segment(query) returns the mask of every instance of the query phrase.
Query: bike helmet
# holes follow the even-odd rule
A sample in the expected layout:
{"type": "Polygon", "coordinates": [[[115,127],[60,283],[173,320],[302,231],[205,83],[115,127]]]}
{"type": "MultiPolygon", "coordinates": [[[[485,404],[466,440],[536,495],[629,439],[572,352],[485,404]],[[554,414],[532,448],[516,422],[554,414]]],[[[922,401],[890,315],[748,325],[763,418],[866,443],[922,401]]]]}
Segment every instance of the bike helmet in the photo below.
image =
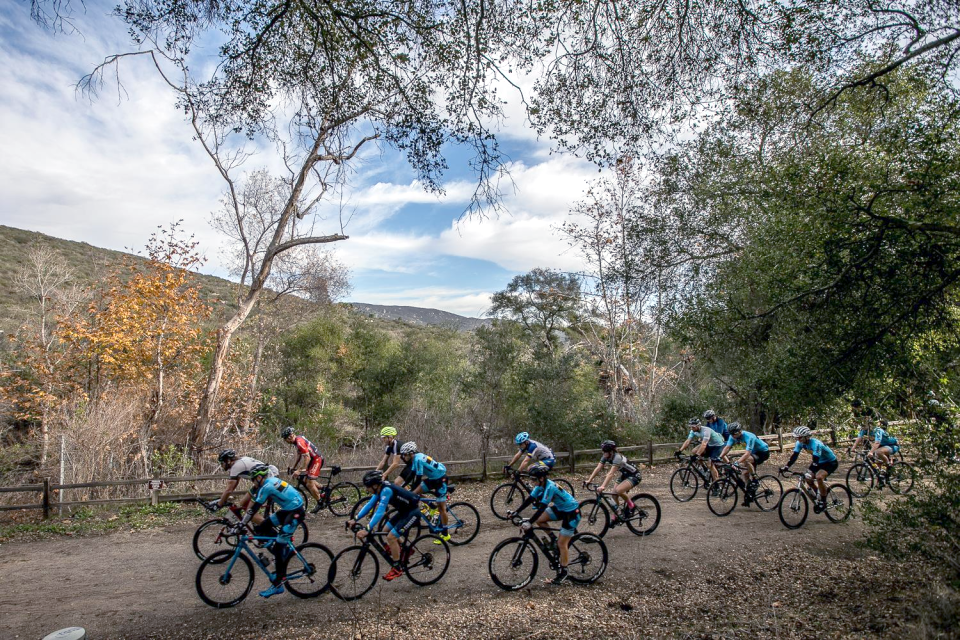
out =
{"type": "Polygon", "coordinates": [[[606,440],[601,443],[600,447],[603,452],[608,452],[613,451],[616,447],[616,443],[611,440],[606,440]]]}
{"type": "Polygon", "coordinates": [[[292,426],[288,426],[281,430],[281,438],[285,439],[294,434],[294,429],[292,426]]]}
{"type": "Polygon", "coordinates": [[[546,477],[550,471],[549,467],[543,464],[537,464],[529,469],[529,475],[536,479],[540,479],[546,477]]]}
{"type": "Polygon", "coordinates": [[[743,429],[739,422],[733,422],[728,425],[728,429],[731,434],[737,434],[741,433],[743,429]]]}
{"type": "Polygon", "coordinates": [[[515,437],[515,444],[520,445],[526,442],[529,438],[529,434],[526,432],[519,432],[515,437]]]}
{"type": "Polygon", "coordinates": [[[270,473],[270,469],[268,465],[264,464],[260,464],[255,466],[250,470],[249,475],[249,479],[252,481],[258,478],[264,478],[268,477],[270,473]]]}
{"type": "Polygon", "coordinates": [[[691,418],[688,422],[688,426],[692,427],[701,425],[700,424],[700,419],[695,417],[691,418]]]}
{"type": "Polygon", "coordinates": [[[383,472],[379,470],[370,470],[363,476],[362,480],[363,486],[369,488],[383,483],[383,472]]]}
{"type": "Polygon", "coordinates": [[[798,439],[804,437],[808,437],[812,435],[811,431],[808,427],[804,426],[799,426],[793,430],[792,435],[798,439]]]}
{"type": "Polygon", "coordinates": [[[222,450],[218,456],[218,462],[222,465],[228,460],[236,459],[237,457],[236,451],[233,449],[226,449],[222,450]]]}
{"type": "Polygon", "coordinates": [[[703,417],[704,420],[712,420],[716,418],[716,414],[714,410],[710,409],[706,411],[705,411],[702,417],[703,417]]]}
{"type": "Polygon", "coordinates": [[[418,452],[418,448],[416,443],[412,441],[403,444],[400,449],[400,454],[414,454],[418,452]]]}
{"type": "Polygon", "coordinates": [[[380,437],[396,437],[398,434],[397,430],[393,427],[388,426],[382,428],[380,432],[380,437]]]}

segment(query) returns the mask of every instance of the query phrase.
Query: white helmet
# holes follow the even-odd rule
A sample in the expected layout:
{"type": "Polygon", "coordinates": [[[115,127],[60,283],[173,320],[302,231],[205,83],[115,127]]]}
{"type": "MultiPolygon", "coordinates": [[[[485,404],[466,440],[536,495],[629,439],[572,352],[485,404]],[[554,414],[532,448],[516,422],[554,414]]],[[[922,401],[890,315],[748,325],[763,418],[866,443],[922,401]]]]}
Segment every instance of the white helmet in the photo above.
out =
{"type": "Polygon", "coordinates": [[[403,444],[400,449],[400,454],[414,454],[418,451],[416,442],[411,441],[403,444]]]}
{"type": "Polygon", "coordinates": [[[793,436],[798,439],[802,437],[808,437],[812,435],[811,431],[808,427],[804,426],[799,426],[793,430],[793,436]]]}

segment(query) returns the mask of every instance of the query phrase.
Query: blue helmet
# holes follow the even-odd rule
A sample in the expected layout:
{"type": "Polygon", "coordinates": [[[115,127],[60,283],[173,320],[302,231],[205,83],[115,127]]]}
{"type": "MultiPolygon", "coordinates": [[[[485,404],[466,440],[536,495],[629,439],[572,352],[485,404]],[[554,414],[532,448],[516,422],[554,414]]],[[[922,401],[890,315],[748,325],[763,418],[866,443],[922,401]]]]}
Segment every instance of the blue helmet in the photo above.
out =
{"type": "Polygon", "coordinates": [[[515,437],[515,444],[520,445],[526,442],[529,438],[529,434],[526,432],[519,432],[515,437]]]}

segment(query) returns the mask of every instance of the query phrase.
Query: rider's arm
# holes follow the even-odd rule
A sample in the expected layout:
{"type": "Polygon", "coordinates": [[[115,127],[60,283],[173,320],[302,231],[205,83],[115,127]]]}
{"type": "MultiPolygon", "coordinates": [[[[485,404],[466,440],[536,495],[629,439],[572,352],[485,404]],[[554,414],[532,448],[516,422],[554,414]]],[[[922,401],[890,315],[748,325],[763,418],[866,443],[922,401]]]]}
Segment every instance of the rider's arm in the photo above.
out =
{"type": "Polygon", "coordinates": [[[523,472],[523,471],[532,459],[531,455],[527,453],[524,456],[519,465],[518,470],[519,472],[523,472]]]}
{"type": "Polygon", "coordinates": [[[355,518],[357,520],[359,520],[366,516],[374,507],[378,503],[379,499],[378,495],[374,495],[368,500],[357,514],[355,518]]]}
{"type": "Polygon", "coordinates": [[[303,455],[298,452],[297,455],[296,459],[291,468],[295,473],[298,469],[300,462],[303,457],[303,455]]]}
{"type": "Polygon", "coordinates": [[[688,437],[684,442],[679,449],[680,452],[684,451],[690,444],[692,439],[688,437]]]}
{"type": "Polygon", "coordinates": [[[368,526],[368,529],[372,531],[377,525],[383,517],[386,511],[389,501],[393,494],[393,490],[389,487],[384,487],[380,493],[380,498],[378,502],[377,509],[372,517],[368,526]]]}
{"type": "Polygon", "coordinates": [[[242,519],[240,524],[246,526],[257,512],[262,504],[269,498],[269,493],[266,487],[261,487],[261,488],[258,494],[254,496],[249,506],[242,519]]]}
{"type": "Polygon", "coordinates": [[[606,488],[617,470],[616,466],[611,465],[610,469],[604,478],[599,488],[606,488]]]}
{"type": "Polygon", "coordinates": [[[400,467],[402,461],[398,455],[391,454],[389,457],[391,458],[387,467],[384,473],[384,479],[389,479],[390,474],[392,474],[396,469],[400,467]]]}
{"type": "Polygon", "coordinates": [[[221,496],[217,501],[218,507],[222,507],[227,504],[230,495],[237,487],[239,483],[239,478],[229,480],[224,491],[221,496]]]}
{"type": "Polygon", "coordinates": [[[517,461],[524,452],[522,450],[517,452],[508,464],[507,466],[508,466],[512,467],[517,461]]]}
{"type": "Polygon", "coordinates": [[[377,464],[376,470],[381,470],[385,468],[389,463],[392,454],[385,454],[378,465],[377,464]]]}
{"type": "Polygon", "coordinates": [[[796,449],[792,453],[791,457],[785,466],[787,467],[791,467],[796,461],[800,454],[800,450],[796,449]]]}
{"type": "Polygon", "coordinates": [[[592,482],[595,477],[601,470],[603,466],[603,464],[601,461],[590,475],[585,482],[588,484],[592,482]]]}

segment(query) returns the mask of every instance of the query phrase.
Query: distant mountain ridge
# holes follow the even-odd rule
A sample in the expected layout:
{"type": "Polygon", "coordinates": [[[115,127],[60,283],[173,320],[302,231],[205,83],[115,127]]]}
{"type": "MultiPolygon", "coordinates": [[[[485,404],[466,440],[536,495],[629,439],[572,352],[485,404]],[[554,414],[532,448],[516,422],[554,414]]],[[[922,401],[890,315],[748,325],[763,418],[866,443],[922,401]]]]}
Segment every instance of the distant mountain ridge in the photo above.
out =
{"type": "Polygon", "coordinates": [[[492,320],[466,317],[449,312],[435,309],[407,306],[392,306],[352,302],[348,304],[361,313],[387,320],[400,320],[412,324],[454,327],[462,331],[471,331],[490,324],[492,320]]]}

